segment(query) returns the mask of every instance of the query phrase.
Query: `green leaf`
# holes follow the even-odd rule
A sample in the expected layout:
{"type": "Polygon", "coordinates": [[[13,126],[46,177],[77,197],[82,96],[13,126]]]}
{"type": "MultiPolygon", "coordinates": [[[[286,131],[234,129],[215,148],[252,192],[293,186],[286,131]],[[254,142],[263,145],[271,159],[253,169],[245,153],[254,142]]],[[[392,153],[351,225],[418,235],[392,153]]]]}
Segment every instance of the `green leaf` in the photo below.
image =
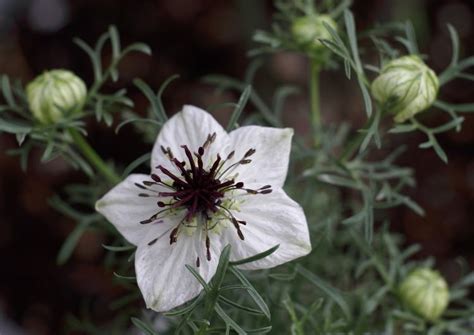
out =
{"type": "Polygon", "coordinates": [[[227,325],[233,329],[240,335],[245,335],[248,333],[242,329],[233,319],[228,316],[219,304],[215,304],[215,310],[217,313],[227,325]]]}
{"type": "Polygon", "coordinates": [[[351,50],[353,59],[357,70],[359,75],[363,75],[363,67],[360,59],[358,47],[356,30],[354,18],[352,12],[349,10],[344,10],[344,20],[351,50]]]}
{"type": "Polygon", "coordinates": [[[420,54],[417,43],[415,31],[413,25],[410,20],[405,23],[405,31],[408,43],[406,45],[410,54],[416,55],[420,54]]]}
{"type": "Polygon", "coordinates": [[[73,41],[75,44],[79,46],[82,50],[86,52],[90,59],[93,67],[94,77],[95,82],[100,82],[102,78],[102,66],[100,58],[100,55],[97,55],[95,51],[86,43],[81,39],[78,38],[74,38],[73,41]]]}
{"type": "Polygon", "coordinates": [[[394,134],[410,132],[414,131],[417,129],[416,125],[412,124],[401,124],[397,125],[393,128],[389,130],[389,133],[394,133],[394,134]]]}
{"type": "Polygon", "coordinates": [[[186,263],[186,267],[191,273],[199,282],[203,287],[206,292],[210,292],[211,290],[210,286],[209,286],[199,273],[191,266],[187,264],[186,263]]]}
{"type": "Polygon", "coordinates": [[[145,163],[151,160],[151,153],[147,153],[139,157],[129,164],[124,170],[122,177],[124,179],[133,172],[136,168],[145,163]]]}
{"type": "Polygon", "coordinates": [[[115,133],[118,134],[118,133],[122,127],[126,125],[131,123],[142,122],[155,125],[159,128],[160,127],[163,125],[163,122],[148,118],[131,118],[133,119],[129,119],[125,120],[118,124],[116,128],[115,129],[115,133]]]}
{"type": "Polygon", "coordinates": [[[451,61],[449,66],[456,66],[459,60],[459,48],[460,50],[459,43],[459,38],[458,34],[456,30],[452,25],[448,23],[447,26],[450,35],[452,46],[452,56],[451,61]]]}
{"type": "Polygon", "coordinates": [[[337,186],[340,186],[355,189],[360,189],[361,187],[358,183],[351,179],[344,177],[335,175],[325,174],[321,174],[317,176],[318,180],[325,183],[330,184],[337,186]]]}
{"type": "Polygon", "coordinates": [[[241,265],[257,261],[266,257],[270,255],[274,252],[279,248],[279,245],[277,245],[263,252],[247,258],[241,260],[230,262],[230,265],[235,266],[241,265]]]}
{"type": "Polygon", "coordinates": [[[245,306],[237,303],[223,296],[219,296],[218,300],[228,305],[241,310],[250,314],[259,315],[264,315],[264,313],[260,310],[245,306]]]}
{"type": "Polygon", "coordinates": [[[108,30],[111,42],[112,48],[112,54],[114,59],[118,59],[120,57],[121,49],[121,45],[119,35],[117,28],[113,25],[111,26],[110,26],[108,30]]]}
{"type": "Polygon", "coordinates": [[[139,329],[145,333],[143,334],[150,335],[158,335],[158,333],[153,329],[151,325],[143,321],[138,318],[134,317],[132,317],[131,320],[134,325],[139,329]]]}
{"type": "Polygon", "coordinates": [[[434,136],[429,136],[430,140],[431,143],[436,153],[441,160],[447,164],[448,162],[448,158],[444,150],[443,150],[434,136]]]}
{"type": "Polygon", "coordinates": [[[472,272],[462,278],[459,282],[454,285],[457,287],[469,287],[474,285],[474,272],[472,272]]]}
{"type": "Polygon", "coordinates": [[[133,304],[136,300],[140,299],[141,295],[140,292],[132,292],[132,293],[122,296],[119,298],[115,300],[110,303],[109,307],[112,311],[116,311],[126,307],[133,304]]]}
{"type": "MultiPolygon", "coordinates": [[[[233,89],[242,92],[247,88],[247,84],[241,82],[233,78],[221,75],[208,75],[203,78],[204,82],[209,84],[216,85],[222,89],[233,89]]],[[[282,127],[281,122],[277,119],[273,113],[258,94],[254,91],[252,91],[249,98],[252,103],[258,110],[263,118],[271,125],[275,127],[282,127]]]]}
{"type": "Polygon", "coordinates": [[[202,294],[201,294],[189,304],[183,307],[171,310],[171,311],[164,313],[164,315],[172,317],[173,316],[175,316],[184,315],[192,312],[203,299],[204,295],[202,294]]]}
{"type": "Polygon", "coordinates": [[[16,121],[8,121],[4,119],[0,119],[0,132],[2,131],[4,132],[16,134],[27,134],[32,131],[32,127],[31,126],[25,123],[16,121]]]}
{"type": "Polygon", "coordinates": [[[157,93],[157,96],[159,111],[162,119],[165,121],[168,119],[165,108],[164,107],[162,99],[162,96],[167,87],[174,81],[180,77],[179,75],[175,74],[166,79],[160,87],[157,93]]]}
{"type": "Polygon", "coordinates": [[[358,79],[358,83],[362,93],[365,109],[367,116],[371,117],[373,108],[372,104],[371,97],[367,88],[365,84],[361,78],[359,76],[358,79]]]}
{"type": "Polygon", "coordinates": [[[247,279],[243,273],[235,267],[230,267],[231,271],[239,280],[246,288],[249,294],[260,309],[270,321],[271,317],[270,311],[266,303],[259,293],[257,291],[247,279]]]}
{"type": "Polygon", "coordinates": [[[80,239],[91,223],[91,220],[85,220],[77,224],[75,228],[68,236],[61,247],[57,257],[56,261],[58,265],[62,265],[66,263],[71,256],[76,246],[80,239]]]}
{"type": "Polygon", "coordinates": [[[120,246],[111,246],[103,244],[102,243],[102,247],[107,250],[114,252],[121,252],[134,250],[137,247],[132,245],[120,246]]]}
{"type": "Polygon", "coordinates": [[[272,329],[272,326],[269,326],[265,327],[259,328],[248,330],[246,330],[246,333],[249,334],[265,334],[269,333],[272,329]]]}
{"type": "Polygon", "coordinates": [[[3,75],[1,79],[1,86],[3,95],[5,99],[9,106],[14,107],[18,106],[17,105],[13,97],[13,96],[10,83],[8,76],[4,75],[3,75]]]}
{"type": "Polygon", "coordinates": [[[272,103],[275,116],[276,114],[277,119],[281,119],[283,109],[285,100],[288,96],[293,95],[300,93],[300,89],[296,87],[292,86],[282,86],[284,87],[279,87],[276,91],[273,98],[273,103],[272,103]]]}
{"type": "Polygon", "coordinates": [[[227,131],[231,131],[235,128],[239,118],[248,101],[250,95],[252,90],[252,86],[248,85],[242,93],[236,107],[235,108],[232,114],[228,124],[227,127],[227,131]]]}
{"type": "Polygon", "coordinates": [[[332,287],[321,279],[318,276],[299,265],[297,265],[296,269],[300,274],[320,289],[325,293],[339,306],[346,317],[349,321],[351,319],[351,315],[349,306],[342,296],[340,292],[336,289],[332,287]]]}
{"type": "Polygon", "coordinates": [[[470,113],[474,112],[474,103],[458,104],[451,104],[441,101],[437,100],[434,104],[434,106],[446,111],[463,112],[470,113]]]}
{"type": "Polygon", "coordinates": [[[119,274],[115,272],[112,274],[117,278],[121,280],[129,281],[132,282],[136,282],[136,280],[137,280],[135,276],[124,276],[119,274]]]}
{"type": "Polygon", "coordinates": [[[212,281],[213,285],[213,290],[218,290],[221,286],[223,282],[229,264],[229,260],[231,248],[231,245],[227,245],[222,251],[216,271],[212,281]]]}
{"type": "Polygon", "coordinates": [[[142,80],[140,79],[136,79],[132,81],[142,92],[147,98],[150,103],[152,111],[160,122],[164,123],[167,119],[164,119],[159,107],[158,100],[153,91],[149,86],[149,85],[142,80]]]}
{"type": "Polygon", "coordinates": [[[122,56],[123,56],[131,52],[139,52],[143,53],[147,55],[152,55],[152,51],[150,47],[147,44],[143,43],[133,43],[125,48],[123,51],[122,56]]]}

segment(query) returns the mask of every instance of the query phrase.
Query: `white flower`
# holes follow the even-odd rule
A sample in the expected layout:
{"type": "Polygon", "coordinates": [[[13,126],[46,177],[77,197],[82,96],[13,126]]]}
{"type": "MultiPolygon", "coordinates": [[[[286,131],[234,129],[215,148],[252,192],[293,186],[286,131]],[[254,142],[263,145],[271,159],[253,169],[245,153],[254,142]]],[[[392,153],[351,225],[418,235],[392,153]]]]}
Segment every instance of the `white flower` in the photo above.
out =
{"type": "Polygon", "coordinates": [[[148,307],[156,311],[166,311],[182,304],[199,294],[202,287],[184,265],[190,264],[208,283],[214,275],[221,252],[226,245],[231,244],[231,261],[246,258],[280,245],[274,253],[258,261],[241,265],[242,269],[259,269],[270,268],[308,254],[311,250],[307,224],[302,208],[282,191],[287,172],[293,131],[289,129],[280,129],[255,126],[242,127],[228,134],[207,112],[192,106],[184,106],[183,111],[177,114],[164,124],[153,149],[151,163],[151,175],[132,174],[97,202],[96,209],[106,217],[130,243],[136,244],[135,267],[138,284],[148,307]]]}

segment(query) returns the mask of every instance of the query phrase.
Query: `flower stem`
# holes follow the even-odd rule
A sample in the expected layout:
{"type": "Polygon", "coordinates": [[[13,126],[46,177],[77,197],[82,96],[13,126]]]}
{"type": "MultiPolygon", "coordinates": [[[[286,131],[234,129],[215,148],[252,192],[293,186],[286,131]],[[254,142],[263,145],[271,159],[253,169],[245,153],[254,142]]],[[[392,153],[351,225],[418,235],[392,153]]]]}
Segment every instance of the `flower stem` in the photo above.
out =
{"type": "Polygon", "coordinates": [[[122,180],[101,158],[96,152],[89,144],[83,136],[75,129],[69,129],[69,133],[73,140],[76,145],[87,159],[96,169],[99,172],[112,184],[117,184],[122,180]]]}
{"type": "Polygon", "coordinates": [[[317,60],[311,58],[310,63],[309,91],[310,99],[311,117],[313,137],[314,141],[314,144],[317,148],[320,144],[321,122],[320,99],[320,90],[319,83],[320,69],[320,65],[317,60]]]}

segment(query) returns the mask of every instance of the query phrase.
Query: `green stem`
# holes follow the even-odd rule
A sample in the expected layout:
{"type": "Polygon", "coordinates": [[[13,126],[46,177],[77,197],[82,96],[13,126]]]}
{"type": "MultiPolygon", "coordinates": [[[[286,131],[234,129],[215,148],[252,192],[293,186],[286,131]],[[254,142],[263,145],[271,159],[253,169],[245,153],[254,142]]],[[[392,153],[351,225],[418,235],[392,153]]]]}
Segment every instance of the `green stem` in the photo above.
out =
{"type": "Polygon", "coordinates": [[[315,59],[311,59],[310,63],[309,93],[310,97],[311,119],[313,136],[315,146],[318,147],[320,144],[321,122],[320,99],[320,89],[319,84],[320,68],[319,64],[315,59]]]}
{"type": "Polygon", "coordinates": [[[75,129],[69,129],[69,133],[73,140],[76,145],[91,164],[112,184],[117,184],[122,180],[101,158],[96,152],[89,144],[83,136],[75,129]]]}

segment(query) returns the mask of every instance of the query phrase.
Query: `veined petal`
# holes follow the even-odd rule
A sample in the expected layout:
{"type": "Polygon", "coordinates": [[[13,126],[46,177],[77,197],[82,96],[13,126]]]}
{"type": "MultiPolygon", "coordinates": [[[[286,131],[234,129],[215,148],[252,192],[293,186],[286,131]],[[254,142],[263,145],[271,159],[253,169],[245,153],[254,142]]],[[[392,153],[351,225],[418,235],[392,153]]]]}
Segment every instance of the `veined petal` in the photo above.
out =
{"type": "Polygon", "coordinates": [[[165,234],[152,245],[143,244],[138,246],[135,258],[135,268],[137,276],[137,282],[145,300],[147,307],[159,312],[170,310],[196,297],[203,289],[200,283],[184,265],[191,265],[201,276],[206,282],[210,281],[215,273],[222,248],[223,248],[219,240],[211,237],[211,261],[206,260],[205,234],[200,228],[192,234],[188,234],[184,229],[177,237],[177,242],[170,245],[169,240],[169,234],[165,234]],[[199,268],[196,264],[199,256],[199,268]]]}
{"type": "Polygon", "coordinates": [[[215,158],[215,154],[219,152],[221,148],[225,147],[228,142],[228,135],[221,125],[207,112],[199,108],[185,104],[182,111],[170,118],[163,126],[157,138],[152,152],[151,169],[154,170],[156,166],[161,165],[168,169],[174,170],[174,167],[162,151],[161,147],[170,148],[174,156],[181,161],[188,161],[181,145],[187,145],[191,152],[196,152],[200,146],[204,144],[209,135],[216,134],[216,141],[206,149],[205,157],[211,157],[215,158]]]}
{"type": "Polygon", "coordinates": [[[252,163],[238,166],[234,171],[239,173],[238,180],[243,182],[248,186],[254,185],[261,186],[268,184],[275,188],[279,188],[283,186],[287,174],[291,147],[291,141],[294,131],[290,128],[283,129],[257,126],[244,126],[233,131],[229,134],[230,140],[230,146],[231,150],[235,150],[235,155],[236,159],[240,159],[251,147],[257,151],[250,157],[252,163]]]}
{"type": "Polygon", "coordinates": [[[311,245],[307,223],[303,210],[300,205],[287,196],[283,189],[278,189],[269,194],[249,196],[248,200],[241,205],[239,211],[233,211],[236,218],[246,221],[246,225],[239,225],[245,240],[239,239],[235,230],[231,227],[225,229],[224,233],[226,237],[227,243],[231,244],[231,260],[235,261],[256,255],[278,245],[280,246],[274,253],[260,260],[239,266],[247,270],[270,268],[306,255],[311,251],[311,245]]]}
{"type": "Polygon", "coordinates": [[[96,203],[96,210],[107,218],[130,243],[137,245],[146,237],[150,239],[160,235],[162,231],[165,231],[177,221],[174,216],[168,216],[166,222],[144,224],[140,224],[141,221],[148,219],[158,211],[157,203],[158,199],[155,197],[140,197],[139,193],[147,193],[135,185],[136,183],[141,184],[146,180],[150,180],[149,176],[140,174],[132,174],[112,189],[99,200],[96,203]]]}

